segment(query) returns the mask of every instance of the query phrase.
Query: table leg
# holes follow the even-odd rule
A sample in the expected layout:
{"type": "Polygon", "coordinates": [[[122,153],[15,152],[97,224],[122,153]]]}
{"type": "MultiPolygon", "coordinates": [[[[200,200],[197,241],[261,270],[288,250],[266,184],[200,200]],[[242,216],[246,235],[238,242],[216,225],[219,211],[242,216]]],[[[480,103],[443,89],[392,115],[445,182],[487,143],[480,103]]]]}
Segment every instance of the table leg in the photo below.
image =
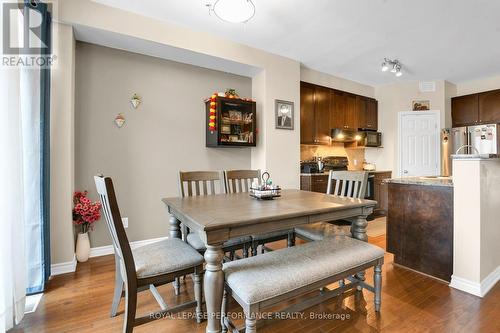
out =
{"type": "Polygon", "coordinates": [[[176,217],[172,215],[169,220],[170,230],[170,238],[181,238],[180,222],[176,217]]]}
{"type": "Polygon", "coordinates": [[[218,245],[208,245],[204,255],[206,266],[206,270],[204,280],[204,289],[207,314],[207,322],[206,333],[220,333],[222,329],[221,326],[221,310],[224,286],[224,274],[222,270],[222,266],[224,254],[222,248],[222,244],[218,245]]]}
{"type": "MultiPolygon", "coordinates": [[[[351,229],[351,233],[352,231],[353,238],[366,242],[368,241],[368,238],[366,233],[367,223],[368,225],[367,220],[366,221],[367,216],[363,215],[357,217],[352,220],[351,229]]],[[[363,271],[364,272],[359,272],[356,276],[359,280],[365,281],[365,272],[363,271]]],[[[358,286],[357,290],[362,290],[362,287],[358,286]]]]}

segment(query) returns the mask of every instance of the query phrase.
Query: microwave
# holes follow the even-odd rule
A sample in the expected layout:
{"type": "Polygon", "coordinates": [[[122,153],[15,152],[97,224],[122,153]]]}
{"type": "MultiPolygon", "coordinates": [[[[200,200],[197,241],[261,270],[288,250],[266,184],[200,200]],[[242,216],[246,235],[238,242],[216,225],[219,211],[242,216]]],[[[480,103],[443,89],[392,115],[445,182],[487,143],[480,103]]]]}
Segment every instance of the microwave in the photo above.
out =
{"type": "Polygon", "coordinates": [[[364,131],[364,138],[362,146],[369,147],[381,147],[382,143],[382,134],[381,132],[371,131],[364,131]]]}

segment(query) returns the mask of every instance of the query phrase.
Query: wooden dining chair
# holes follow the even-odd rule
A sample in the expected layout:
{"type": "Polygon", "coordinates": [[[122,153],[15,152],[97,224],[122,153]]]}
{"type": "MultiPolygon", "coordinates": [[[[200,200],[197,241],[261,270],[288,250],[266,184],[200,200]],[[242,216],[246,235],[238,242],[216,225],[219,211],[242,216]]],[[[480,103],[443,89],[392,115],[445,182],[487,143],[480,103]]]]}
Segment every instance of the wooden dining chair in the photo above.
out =
{"type": "MultiPolygon", "coordinates": [[[[330,171],[326,194],[362,199],[366,196],[365,195],[368,183],[368,172],[362,171],[330,171]]],[[[295,228],[295,236],[306,241],[312,241],[321,240],[327,237],[339,235],[352,236],[351,227],[351,222],[333,221],[331,222],[322,222],[300,226],[295,228]]]]}
{"type": "Polygon", "coordinates": [[[112,178],[95,175],[94,179],[108,230],[109,230],[118,261],[117,267],[119,267],[121,279],[123,286],[115,286],[115,297],[117,294],[116,290],[120,289],[118,303],[121,296],[121,287],[125,288],[125,314],[123,332],[128,333],[132,332],[134,327],[158,319],[163,318],[165,314],[173,314],[195,306],[197,321],[202,322],[202,288],[201,284],[204,259],[199,253],[180,239],[171,238],[140,247],[132,250],[122,223],[121,216],[116,198],[112,178]],[[173,282],[177,277],[193,273],[194,279],[194,288],[195,300],[140,317],[136,317],[137,303],[137,292],[148,289],[151,285],[157,286],[173,282]]]}
{"type": "MultiPolygon", "coordinates": [[[[182,197],[191,196],[210,195],[214,195],[218,193],[226,193],[226,187],[224,179],[224,173],[221,171],[200,171],[184,172],[180,171],[179,178],[180,193],[182,197]]],[[[243,257],[247,257],[251,243],[251,237],[238,237],[226,241],[223,245],[223,251],[230,254],[226,258],[226,260],[233,260],[236,258],[235,253],[238,249],[243,251],[243,257]]],[[[206,251],[205,244],[197,234],[190,232],[188,228],[184,226],[180,226],[184,235],[183,237],[187,243],[202,254],[206,251]]]]}
{"type": "MultiPolygon", "coordinates": [[[[224,172],[225,186],[227,193],[241,193],[248,192],[253,182],[256,181],[260,186],[261,182],[261,170],[226,170],[224,172]]],[[[252,255],[257,255],[259,244],[261,247],[263,253],[265,249],[265,244],[276,241],[287,239],[289,247],[294,245],[293,239],[294,239],[294,230],[285,230],[283,231],[278,231],[264,234],[252,235],[252,243],[251,247],[252,251],[252,255]]]]}

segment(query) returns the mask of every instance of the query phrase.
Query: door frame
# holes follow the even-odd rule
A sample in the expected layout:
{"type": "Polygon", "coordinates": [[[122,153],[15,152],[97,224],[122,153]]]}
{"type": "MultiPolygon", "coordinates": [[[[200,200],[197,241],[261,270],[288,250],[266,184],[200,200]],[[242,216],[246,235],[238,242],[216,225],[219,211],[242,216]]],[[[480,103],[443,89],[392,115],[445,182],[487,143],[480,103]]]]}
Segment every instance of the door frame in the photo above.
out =
{"type": "Polygon", "coordinates": [[[398,135],[397,133],[398,140],[397,144],[398,164],[398,173],[399,177],[404,177],[402,169],[402,141],[403,143],[402,134],[402,125],[403,117],[409,115],[429,115],[434,116],[437,125],[435,130],[436,130],[437,139],[436,142],[436,160],[438,163],[437,168],[438,174],[441,169],[441,147],[440,143],[441,121],[441,112],[438,110],[430,110],[428,111],[404,111],[398,112],[398,135]]]}

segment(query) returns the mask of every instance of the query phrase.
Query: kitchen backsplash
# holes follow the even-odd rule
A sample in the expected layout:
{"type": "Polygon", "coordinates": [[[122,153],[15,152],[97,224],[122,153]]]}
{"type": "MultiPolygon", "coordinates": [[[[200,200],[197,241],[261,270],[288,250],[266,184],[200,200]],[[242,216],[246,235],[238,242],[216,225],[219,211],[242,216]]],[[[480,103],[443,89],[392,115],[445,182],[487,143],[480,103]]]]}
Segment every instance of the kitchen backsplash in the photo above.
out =
{"type": "Polygon", "coordinates": [[[343,143],[333,143],[329,146],[323,145],[301,145],[301,160],[304,161],[312,160],[315,156],[319,156],[323,157],[328,156],[347,156],[349,163],[349,170],[362,170],[363,164],[365,157],[365,148],[345,148],[343,143]]]}

